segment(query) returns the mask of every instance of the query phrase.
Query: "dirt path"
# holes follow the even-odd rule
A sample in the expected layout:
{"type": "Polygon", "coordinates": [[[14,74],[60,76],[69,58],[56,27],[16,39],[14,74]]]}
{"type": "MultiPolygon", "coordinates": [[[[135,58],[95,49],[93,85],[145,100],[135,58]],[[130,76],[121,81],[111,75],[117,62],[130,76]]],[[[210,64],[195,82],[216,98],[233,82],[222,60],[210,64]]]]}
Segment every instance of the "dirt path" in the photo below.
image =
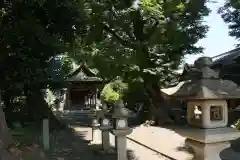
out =
{"type": "Polygon", "coordinates": [[[185,137],[183,137],[172,130],[170,129],[158,127],[151,127],[153,126],[146,127],[142,125],[140,126],[135,128],[132,133],[128,137],[148,146],[158,151],[175,159],[180,160],[185,160],[192,159],[193,155],[187,151],[187,149],[185,145],[185,137]]]}
{"type": "Polygon", "coordinates": [[[87,141],[84,141],[81,134],[76,134],[70,130],[62,130],[64,131],[57,132],[52,135],[51,142],[51,146],[52,150],[49,152],[51,153],[50,156],[51,160],[95,160],[96,159],[92,152],[89,151],[89,149],[87,141]]]}
{"type": "MultiPolygon", "coordinates": [[[[148,159],[155,160],[169,160],[169,159],[153,151],[148,149],[143,146],[136,143],[130,140],[127,140],[127,144],[128,152],[131,152],[131,155],[128,156],[130,156],[135,160],[144,160],[148,159]]],[[[85,136],[86,139],[91,140],[91,128],[83,127],[74,127],[75,131],[78,132],[84,132],[86,133],[85,136]]],[[[93,144],[101,145],[101,131],[98,130],[98,138],[97,136],[93,144]]],[[[115,146],[115,139],[114,135],[110,134],[110,144],[113,146],[115,146]]],[[[129,158],[130,160],[130,157],[129,158]]]]}

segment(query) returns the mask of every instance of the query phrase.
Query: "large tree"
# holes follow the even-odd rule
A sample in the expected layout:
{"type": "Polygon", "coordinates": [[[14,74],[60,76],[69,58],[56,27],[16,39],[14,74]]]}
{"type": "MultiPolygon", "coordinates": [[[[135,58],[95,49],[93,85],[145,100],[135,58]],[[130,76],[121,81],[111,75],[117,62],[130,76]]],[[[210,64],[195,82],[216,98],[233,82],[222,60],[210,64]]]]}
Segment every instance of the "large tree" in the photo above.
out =
{"type": "Polygon", "coordinates": [[[90,63],[94,64],[95,67],[98,68],[101,74],[110,78],[120,76],[132,81],[142,81],[146,92],[149,97],[154,114],[155,113],[165,113],[161,115],[167,115],[168,110],[161,95],[160,88],[166,85],[174,77],[174,72],[182,62],[184,55],[189,54],[196,54],[201,52],[202,48],[195,45],[199,39],[204,38],[208,27],[202,24],[203,17],[208,15],[209,11],[206,6],[207,0],[110,0],[106,1],[98,0],[84,0],[86,13],[89,21],[88,31],[89,35],[77,42],[79,46],[74,55],[76,56],[80,55],[82,61],[84,54],[87,60],[91,59],[90,63]]]}
{"type": "MultiPolygon", "coordinates": [[[[71,0],[19,0],[17,1],[5,0],[0,3],[0,71],[1,80],[0,81],[0,89],[2,90],[3,100],[7,106],[12,96],[20,95],[24,92],[27,98],[27,100],[32,111],[35,111],[36,115],[39,115],[38,105],[42,109],[45,107],[39,105],[34,98],[38,97],[43,101],[43,96],[41,90],[52,85],[53,80],[56,79],[56,72],[52,72],[53,68],[51,63],[56,56],[70,51],[76,36],[78,37],[84,33],[84,13],[82,7],[81,1],[71,0]]],[[[8,106],[6,108],[6,113],[11,112],[12,108],[8,106]]]]}

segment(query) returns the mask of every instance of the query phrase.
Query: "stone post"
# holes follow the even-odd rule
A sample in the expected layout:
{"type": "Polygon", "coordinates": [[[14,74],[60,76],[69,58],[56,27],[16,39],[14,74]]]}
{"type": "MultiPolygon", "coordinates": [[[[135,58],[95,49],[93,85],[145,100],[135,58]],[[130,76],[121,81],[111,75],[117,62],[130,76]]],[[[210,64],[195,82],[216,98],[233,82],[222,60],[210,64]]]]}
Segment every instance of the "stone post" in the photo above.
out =
{"type": "Polygon", "coordinates": [[[126,136],[132,132],[132,128],[131,130],[128,126],[128,119],[129,115],[128,111],[124,106],[123,101],[119,100],[116,104],[112,117],[113,118],[115,123],[112,132],[115,136],[116,140],[116,144],[115,144],[117,152],[117,160],[127,160],[127,148],[126,144],[127,140],[126,136]]]}
{"type": "Polygon", "coordinates": [[[43,119],[43,134],[42,132],[43,136],[42,134],[43,142],[43,146],[44,150],[48,151],[50,149],[49,140],[50,142],[49,133],[49,119],[45,118],[47,119],[43,119]]]}

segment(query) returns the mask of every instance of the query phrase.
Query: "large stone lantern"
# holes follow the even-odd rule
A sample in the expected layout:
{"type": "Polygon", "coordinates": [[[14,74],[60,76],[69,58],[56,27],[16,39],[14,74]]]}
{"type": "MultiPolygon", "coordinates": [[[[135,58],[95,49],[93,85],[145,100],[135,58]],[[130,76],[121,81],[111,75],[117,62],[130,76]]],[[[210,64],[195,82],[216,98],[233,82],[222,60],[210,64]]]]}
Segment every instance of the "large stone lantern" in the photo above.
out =
{"type": "Polygon", "coordinates": [[[195,153],[195,160],[220,160],[219,153],[225,148],[230,147],[228,141],[234,140],[240,137],[240,132],[232,128],[227,127],[228,117],[228,106],[226,100],[231,99],[235,99],[240,98],[240,90],[237,85],[233,82],[228,80],[224,80],[220,79],[217,72],[213,71],[210,67],[212,63],[212,59],[208,57],[202,57],[195,61],[194,67],[189,74],[188,72],[188,77],[184,83],[180,83],[177,88],[176,92],[171,95],[173,97],[177,99],[186,100],[187,102],[187,118],[189,125],[191,126],[178,131],[184,136],[187,137],[186,143],[194,149],[195,153]]]}
{"type": "Polygon", "coordinates": [[[129,114],[128,109],[125,108],[122,100],[119,100],[116,104],[115,108],[114,108],[112,116],[113,120],[113,128],[112,132],[115,136],[115,145],[117,150],[118,160],[127,160],[126,140],[126,136],[132,132],[132,128],[131,130],[128,125],[128,120],[129,114]]]}

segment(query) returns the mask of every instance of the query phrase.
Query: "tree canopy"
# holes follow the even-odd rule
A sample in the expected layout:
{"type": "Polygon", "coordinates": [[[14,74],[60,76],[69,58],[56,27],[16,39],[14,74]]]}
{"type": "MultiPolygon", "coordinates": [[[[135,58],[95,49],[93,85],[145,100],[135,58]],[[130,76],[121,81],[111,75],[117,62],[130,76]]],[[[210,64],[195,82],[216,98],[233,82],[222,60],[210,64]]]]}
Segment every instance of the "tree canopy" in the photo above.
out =
{"type": "Polygon", "coordinates": [[[102,1],[98,0],[92,1],[85,0],[85,8],[89,22],[88,33],[84,41],[81,39],[79,50],[76,50],[75,55],[80,53],[81,59],[85,54],[87,59],[92,58],[95,66],[101,71],[104,76],[116,76],[120,75],[130,79],[137,79],[140,77],[144,79],[141,75],[156,75],[158,82],[160,79],[160,84],[164,86],[164,84],[172,79],[173,70],[176,70],[182,61],[185,54],[194,54],[202,52],[202,48],[195,46],[199,39],[203,38],[207,31],[207,27],[201,23],[204,16],[208,15],[209,11],[206,6],[206,1],[193,1],[195,0],[185,1],[172,0],[164,1],[154,1],[150,0],[130,1],[131,0],[123,1],[102,1]]]}
{"type": "Polygon", "coordinates": [[[13,109],[12,100],[17,96],[25,96],[27,100],[24,111],[34,117],[41,117],[48,109],[43,96],[41,89],[52,87],[59,87],[58,85],[59,81],[63,80],[68,69],[67,65],[69,64],[66,58],[59,59],[58,55],[64,55],[72,50],[75,39],[83,34],[85,29],[84,14],[81,1],[69,0],[21,0],[17,1],[5,0],[0,2],[0,73],[1,77],[0,84],[1,95],[4,101],[5,107],[4,109],[7,119],[13,118],[17,117],[12,115],[13,109]]]}
{"type": "Polygon", "coordinates": [[[218,12],[221,16],[223,18],[224,22],[228,24],[229,30],[229,35],[237,39],[238,40],[240,40],[240,22],[239,24],[240,18],[240,1],[236,0],[225,0],[225,4],[218,10],[218,12]]]}
{"type": "Polygon", "coordinates": [[[209,11],[206,6],[207,0],[104,0],[28,0],[10,1],[6,0],[0,3],[0,74],[3,78],[0,81],[0,88],[5,91],[17,90],[22,91],[30,97],[35,95],[28,92],[32,90],[49,87],[49,84],[55,79],[59,79],[60,72],[56,65],[65,70],[63,66],[56,63],[58,54],[68,55],[79,61],[85,61],[91,66],[98,69],[101,76],[109,81],[119,76],[123,83],[127,83],[133,86],[139,86],[143,87],[144,95],[148,95],[152,106],[158,108],[163,101],[161,97],[160,87],[163,87],[177,80],[175,71],[182,62],[185,54],[196,54],[201,52],[202,48],[195,45],[200,39],[204,38],[208,28],[203,22],[203,17],[208,15],[209,11]]]}
{"type": "Polygon", "coordinates": [[[132,83],[137,82],[143,83],[146,91],[154,106],[159,106],[163,101],[161,97],[160,87],[163,87],[176,80],[176,74],[174,71],[178,68],[186,54],[196,54],[202,52],[202,48],[195,45],[201,39],[205,37],[208,27],[202,23],[204,16],[208,15],[209,11],[206,6],[207,0],[196,1],[194,0],[161,0],[157,1],[153,0],[126,0],[122,1],[116,0],[107,1],[95,0],[84,0],[86,15],[88,23],[87,32],[85,37],[79,39],[75,45],[76,49],[73,55],[78,59],[85,60],[100,71],[99,74],[110,79],[120,76],[124,80],[132,83]]]}
{"type": "Polygon", "coordinates": [[[21,1],[3,1],[0,7],[0,48],[1,52],[0,59],[0,64],[1,84],[3,88],[9,87],[15,84],[14,88],[23,88],[23,86],[34,84],[36,85],[43,82],[48,81],[50,75],[47,70],[51,59],[57,55],[65,53],[69,50],[77,35],[81,34],[84,28],[83,21],[84,20],[82,11],[80,8],[81,6],[78,1],[72,1],[64,0],[60,1],[56,0],[40,0],[42,1],[32,0],[27,1],[23,0],[21,1]]]}

